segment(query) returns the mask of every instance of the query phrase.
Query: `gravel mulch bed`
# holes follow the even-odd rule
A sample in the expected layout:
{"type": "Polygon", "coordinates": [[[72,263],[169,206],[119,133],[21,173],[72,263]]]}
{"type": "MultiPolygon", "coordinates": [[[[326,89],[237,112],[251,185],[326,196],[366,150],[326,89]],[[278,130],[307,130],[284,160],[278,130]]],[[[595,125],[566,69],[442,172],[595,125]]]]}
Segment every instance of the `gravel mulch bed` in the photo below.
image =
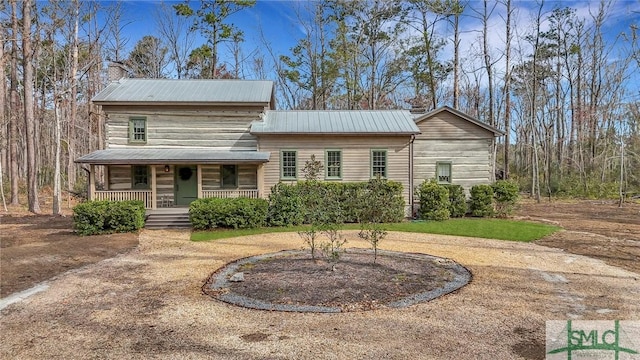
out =
{"type": "Polygon", "coordinates": [[[468,270],[451,260],[422,254],[380,251],[375,260],[372,250],[346,249],[335,264],[319,258],[313,258],[308,251],[286,251],[241,259],[229,264],[213,274],[203,288],[204,292],[215,298],[235,305],[264,310],[333,313],[347,311],[373,310],[386,307],[399,308],[434,299],[458,289],[470,281],[471,275],[468,270]]]}

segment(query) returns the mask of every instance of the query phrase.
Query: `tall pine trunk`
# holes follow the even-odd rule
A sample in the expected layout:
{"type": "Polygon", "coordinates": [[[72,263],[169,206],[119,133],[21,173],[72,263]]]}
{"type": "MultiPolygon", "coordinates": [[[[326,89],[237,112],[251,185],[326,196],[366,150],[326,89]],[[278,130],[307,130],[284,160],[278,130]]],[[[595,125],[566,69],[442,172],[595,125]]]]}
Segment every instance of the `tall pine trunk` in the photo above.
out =
{"type": "Polygon", "coordinates": [[[36,126],[34,110],[34,70],[32,64],[33,58],[31,38],[31,8],[33,5],[33,0],[24,0],[23,5],[23,32],[22,36],[23,64],[24,98],[24,115],[26,130],[27,158],[27,180],[28,208],[31,213],[41,213],[38,197],[37,173],[38,169],[35,143],[36,139],[36,126]]]}

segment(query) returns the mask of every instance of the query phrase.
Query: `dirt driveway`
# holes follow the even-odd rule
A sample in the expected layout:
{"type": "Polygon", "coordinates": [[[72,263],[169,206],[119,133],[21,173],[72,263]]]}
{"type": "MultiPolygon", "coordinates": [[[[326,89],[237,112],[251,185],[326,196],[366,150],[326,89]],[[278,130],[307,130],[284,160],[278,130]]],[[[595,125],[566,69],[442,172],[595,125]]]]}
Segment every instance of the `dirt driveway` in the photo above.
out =
{"type": "MultiPolygon", "coordinates": [[[[301,247],[297,234],[275,234],[238,238],[206,243],[192,243],[187,232],[145,231],[140,235],[140,246],[131,252],[64,274],[50,284],[47,290],[2,310],[2,340],[0,344],[0,357],[25,359],[48,358],[296,359],[427,359],[431,358],[492,359],[544,359],[544,320],[573,318],[594,319],[637,319],[640,313],[640,275],[593,259],[538,245],[455,237],[391,233],[382,247],[389,250],[422,252],[454,259],[469,268],[474,276],[472,282],[457,292],[429,302],[402,309],[336,314],[300,314],[249,310],[218,302],[201,293],[200,288],[211,272],[231,260],[246,256],[301,247]]],[[[351,231],[348,244],[353,247],[366,246],[351,231]]]]}

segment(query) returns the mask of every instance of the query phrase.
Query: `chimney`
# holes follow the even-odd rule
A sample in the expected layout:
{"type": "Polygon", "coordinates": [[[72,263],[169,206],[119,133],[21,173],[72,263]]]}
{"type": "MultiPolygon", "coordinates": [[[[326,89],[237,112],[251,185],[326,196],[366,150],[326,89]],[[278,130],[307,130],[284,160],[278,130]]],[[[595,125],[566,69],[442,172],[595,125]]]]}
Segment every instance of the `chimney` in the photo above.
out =
{"type": "Polygon", "coordinates": [[[128,77],[128,72],[126,68],[122,62],[119,62],[113,61],[108,64],[108,78],[109,82],[116,82],[123,78],[128,77]]]}

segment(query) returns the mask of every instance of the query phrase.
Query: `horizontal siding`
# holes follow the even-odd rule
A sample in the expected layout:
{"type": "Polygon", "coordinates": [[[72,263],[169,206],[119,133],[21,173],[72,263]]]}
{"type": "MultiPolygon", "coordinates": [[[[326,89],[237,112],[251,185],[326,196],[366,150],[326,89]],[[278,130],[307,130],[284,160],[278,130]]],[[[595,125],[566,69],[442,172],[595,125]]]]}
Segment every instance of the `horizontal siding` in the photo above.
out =
{"type": "Polygon", "coordinates": [[[156,180],[157,192],[156,196],[157,202],[158,207],[164,207],[174,203],[174,167],[170,166],[170,172],[164,172],[164,166],[156,166],[156,180]]]}
{"type": "Polygon", "coordinates": [[[154,113],[130,111],[125,113],[110,113],[107,123],[107,148],[120,148],[129,146],[154,148],[165,147],[181,147],[212,148],[218,150],[257,150],[257,139],[249,133],[251,122],[261,119],[258,113],[243,113],[241,117],[235,113],[226,113],[218,112],[210,115],[205,112],[172,113],[154,113]],[[147,120],[147,144],[129,144],[129,120],[131,116],[145,116],[147,120]]]}
{"type": "Polygon", "coordinates": [[[490,140],[483,139],[475,140],[420,140],[416,139],[414,143],[414,185],[417,186],[424,181],[435,177],[436,163],[440,161],[445,162],[451,162],[452,166],[452,182],[463,186],[467,192],[473,186],[479,184],[486,184],[490,182],[491,176],[491,165],[490,140]]]}
{"type": "Polygon", "coordinates": [[[493,133],[464,119],[458,117],[451,113],[445,111],[439,113],[432,117],[424,120],[416,124],[422,133],[417,135],[415,139],[491,139],[495,136],[493,133]]]}
{"type": "Polygon", "coordinates": [[[123,165],[119,166],[109,166],[108,175],[108,190],[130,190],[132,181],[131,176],[131,167],[127,165],[123,165]]]}
{"type": "MultiPolygon", "coordinates": [[[[346,136],[283,136],[274,135],[260,137],[260,151],[271,152],[270,161],[264,165],[264,188],[265,196],[269,196],[271,187],[280,182],[280,150],[297,150],[297,168],[299,180],[305,180],[302,170],[305,164],[313,155],[325,166],[325,149],[337,149],[342,150],[343,174],[342,179],[336,181],[368,181],[371,177],[370,158],[372,149],[387,149],[387,174],[389,179],[403,184],[405,201],[408,207],[409,201],[409,136],[387,137],[363,136],[352,137],[346,136]]],[[[320,179],[324,179],[324,170],[320,179]]],[[[291,183],[294,181],[282,181],[286,183],[291,183]]]]}
{"type": "MultiPolygon", "coordinates": [[[[217,190],[221,189],[220,182],[221,174],[221,165],[202,165],[202,190],[206,191],[209,190],[217,190]]],[[[238,165],[238,189],[257,189],[257,165],[238,165]]]]}

